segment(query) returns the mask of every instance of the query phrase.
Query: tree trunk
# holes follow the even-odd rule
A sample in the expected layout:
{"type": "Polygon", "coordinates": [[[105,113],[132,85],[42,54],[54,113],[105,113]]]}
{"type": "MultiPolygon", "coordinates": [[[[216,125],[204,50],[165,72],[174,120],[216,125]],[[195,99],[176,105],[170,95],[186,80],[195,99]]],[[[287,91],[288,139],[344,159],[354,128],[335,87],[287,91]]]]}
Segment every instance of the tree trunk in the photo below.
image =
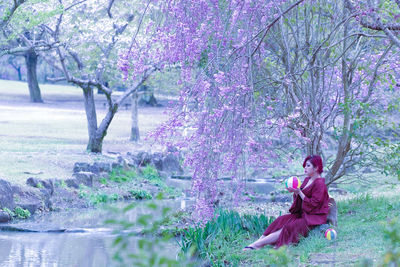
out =
{"type": "Polygon", "coordinates": [[[22,81],[22,77],[21,68],[19,65],[16,70],[17,70],[18,74],[18,80],[21,81],[22,81]]]}
{"type": "Polygon", "coordinates": [[[132,108],[131,119],[132,117],[131,133],[130,140],[133,141],[139,141],[140,139],[139,129],[138,122],[138,95],[137,91],[136,91],[132,93],[132,108]]]}
{"type": "MultiPolygon", "coordinates": [[[[351,147],[351,129],[350,125],[351,121],[351,111],[344,109],[343,112],[343,123],[341,129],[341,135],[338,144],[337,152],[336,157],[333,164],[325,178],[326,182],[328,186],[335,181],[335,177],[342,166],[344,162],[345,158],[351,147]]],[[[342,67],[342,84],[344,92],[344,104],[348,105],[350,97],[350,90],[349,86],[350,82],[348,79],[350,70],[347,66],[347,61],[346,52],[348,48],[346,38],[343,41],[343,46],[342,67]]],[[[348,28],[349,24],[347,21],[344,25],[344,29],[343,36],[348,36],[348,28]]],[[[346,10],[343,6],[344,13],[343,14],[343,19],[346,15],[346,10]]]]}
{"type": "Polygon", "coordinates": [[[98,127],[97,124],[97,117],[96,113],[94,97],[93,92],[93,88],[89,86],[87,87],[82,87],[84,95],[85,112],[86,114],[88,126],[89,139],[87,147],[88,152],[101,153],[102,151],[102,144],[104,136],[99,136],[97,132],[98,127]]]}
{"type": "Polygon", "coordinates": [[[38,56],[34,50],[30,50],[25,54],[25,58],[27,69],[27,78],[31,102],[38,103],[43,103],[39,86],[37,78],[37,60],[38,56]]]}

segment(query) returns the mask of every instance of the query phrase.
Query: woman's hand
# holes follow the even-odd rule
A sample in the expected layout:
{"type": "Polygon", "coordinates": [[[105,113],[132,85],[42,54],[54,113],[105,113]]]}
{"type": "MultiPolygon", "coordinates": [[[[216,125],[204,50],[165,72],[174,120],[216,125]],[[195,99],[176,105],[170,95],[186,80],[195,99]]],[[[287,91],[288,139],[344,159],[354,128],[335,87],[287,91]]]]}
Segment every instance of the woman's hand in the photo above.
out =
{"type": "Polygon", "coordinates": [[[304,193],[299,189],[301,188],[294,189],[296,188],[288,188],[288,191],[293,193],[297,196],[298,194],[303,200],[305,196],[304,193]]]}
{"type": "Polygon", "coordinates": [[[297,196],[300,192],[300,188],[294,189],[296,188],[288,188],[288,191],[292,193],[295,193],[297,196]]]}

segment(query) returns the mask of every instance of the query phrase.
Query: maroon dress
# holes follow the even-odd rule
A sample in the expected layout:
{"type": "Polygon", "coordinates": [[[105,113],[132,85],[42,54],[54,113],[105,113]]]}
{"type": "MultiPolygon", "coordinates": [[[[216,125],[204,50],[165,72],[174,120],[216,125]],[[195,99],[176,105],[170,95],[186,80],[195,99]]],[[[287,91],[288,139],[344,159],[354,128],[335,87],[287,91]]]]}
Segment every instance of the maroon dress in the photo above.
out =
{"type": "Polygon", "coordinates": [[[299,242],[299,238],[302,236],[306,237],[311,229],[318,225],[324,224],[327,220],[329,197],[324,178],[318,178],[309,186],[304,189],[304,187],[308,182],[310,178],[308,176],[302,184],[301,189],[305,196],[303,201],[299,195],[293,194],[294,201],[289,210],[290,214],[283,215],[279,217],[272,223],[268,227],[263,234],[265,236],[282,229],[277,241],[273,245],[277,248],[281,246],[299,242]]]}

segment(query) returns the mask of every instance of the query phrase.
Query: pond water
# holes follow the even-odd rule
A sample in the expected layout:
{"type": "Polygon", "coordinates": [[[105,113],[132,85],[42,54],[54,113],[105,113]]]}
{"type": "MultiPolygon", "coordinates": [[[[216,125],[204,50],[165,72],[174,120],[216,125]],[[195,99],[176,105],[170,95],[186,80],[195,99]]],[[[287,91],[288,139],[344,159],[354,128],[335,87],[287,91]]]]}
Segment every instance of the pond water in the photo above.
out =
{"type": "MultiPolygon", "coordinates": [[[[0,233],[0,266],[94,266],[98,267],[105,266],[112,266],[116,265],[112,258],[114,251],[112,244],[117,235],[113,233],[116,227],[103,223],[107,219],[117,216],[107,208],[98,208],[96,209],[79,209],[62,212],[55,212],[34,216],[26,221],[7,224],[0,224],[0,228],[3,229],[0,233]]],[[[136,221],[137,216],[148,211],[143,201],[138,207],[123,215],[125,219],[132,221],[136,221]]],[[[182,205],[182,200],[164,200],[158,204],[170,207],[174,210],[179,210],[182,205]]],[[[171,239],[162,252],[173,256],[179,249],[175,241],[171,239]]],[[[131,244],[130,249],[135,250],[137,238],[131,238],[131,244]]],[[[135,226],[129,231],[139,232],[140,228],[135,226]]],[[[122,207],[127,203],[118,203],[113,206],[122,207]]]]}
{"type": "MultiPolygon", "coordinates": [[[[276,183],[276,179],[264,178],[258,178],[256,179],[248,179],[245,184],[247,189],[257,193],[266,195],[275,190],[276,183]]],[[[191,182],[192,177],[188,176],[174,176],[166,180],[167,185],[174,187],[180,188],[184,190],[190,190],[192,181],[191,182]]],[[[218,179],[224,184],[224,187],[231,185],[231,179],[227,178],[222,178],[218,179]]]]}
{"type": "MultiPolygon", "coordinates": [[[[110,205],[93,209],[72,209],[68,211],[39,214],[33,216],[27,220],[5,224],[0,224],[0,266],[72,266],[87,267],[116,266],[112,259],[114,251],[112,244],[116,236],[114,232],[116,226],[105,224],[105,220],[119,216],[109,210],[110,205]]],[[[164,200],[156,202],[162,207],[169,207],[174,211],[191,207],[193,200],[185,197],[178,200],[164,200]]],[[[274,189],[273,181],[263,179],[248,181],[246,186],[261,193],[268,193],[274,189]]],[[[146,206],[146,202],[140,202],[137,207],[122,215],[125,220],[135,222],[140,214],[148,213],[149,209],[146,206]]],[[[171,186],[178,187],[188,191],[192,182],[188,179],[170,179],[166,182],[171,186]]],[[[163,249],[161,253],[169,256],[178,254],[179,248],[175,240],[171,240],[163,249]]],[[[129,248],[135,252],[138,237],[132,237],[129,248]]],[[[116,203],[111,206],[120,208],[127,205],[127,203],[116,203]]],[[[139,233],[140,227],[132,227],[130,231],[139,233]]],[[[152,213],[155,218],[160,217],[159,213],[152,213]]],[[[230,181],[223,180],[228,185],[230,181]]]]}

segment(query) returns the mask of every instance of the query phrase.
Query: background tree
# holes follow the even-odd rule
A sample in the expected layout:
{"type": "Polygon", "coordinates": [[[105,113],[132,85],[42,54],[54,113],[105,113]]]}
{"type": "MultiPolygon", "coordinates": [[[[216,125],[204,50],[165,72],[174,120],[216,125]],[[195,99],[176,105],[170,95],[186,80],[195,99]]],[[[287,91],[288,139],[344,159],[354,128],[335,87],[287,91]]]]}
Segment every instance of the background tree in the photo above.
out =
{"type": "Polygon", "coordinates": [[[266,52],[270,55],[267,62],[276,62],[268,65],[261,74],[259,85],[263,96],[281,99],[271,113],[271,118],[278,118],[285,121],[287,140],[293,139],[292,144],[285,153],[293,154],[293,147],[306,147],[302,154],[318,154],[325,155],[329,168],[326,179],[328,185],[349,173],[349,169],[368,165],[364,159],[371,153],[369,144],[373,138],[372,130],[378,121],[372,111],[382,111],[378,100],[384,91],[383,80],[389,73],[389,62],[385,59],[390,49],[382,40],[382,36],[365,31],[358,27],[356,21],[350,20],[356,15],[347,12],[342,1],[331,1],[329,6],[317,1],[311,4],[306,4],[286,15],[282,22],[276,25],[266,39],[266,52]],[[264,88],[269,88],[266,93],[264,88]]]}
{"type": "Polygon", "coordinates": [[[17,0],[11,1],[11,6],[8,0],[1,0],[0,3],[0,30],[4,30],[2,29],[7,25],[14,15],[19,6],[23,5],[26,1],[27,0],[17,0]]]}
{"type": "MultiPolygon", "coordinates": [[[[358,14],[356,18],[358,22],[362,27],[374,31],[383,32],[393,45],[392,53],[397,54],[400,47],[400,40],[398,34],[400,27],[400,1],[396,0],[382,1],[353,1],[345,0],[345,4],[350,12],[358,14]]],[[[380,163],[380,167],[385,174],[395,174],[400,181],[400,162],[399,158],[400,152],[400,124],[392,120],[390,129],[374,139],[375,150],[382,151],[377,157],[372,158],[375,162],[380,163]]],[[[392,118],[400,116],[399,95],[387,100],[387,107],[385,115],[392,118]]],[[[400,82],[397,82],[400,78],[397,70],[399,66],[395,59],[391,63],[390,68],[394,70],[394,74],[389,77],[390,82],[389,85],[391,91],[396,91],[395,89],[400,86],[400,82]]]]}
{"type": "Polygon", "coordinates": [[[8,64],[14,68],[17,73],[18,81],[22,81],[22,72],[21,68],[22,68],[21,64],[18,62],[18,58],[15,56],[9,56],[7,60],[8,64]]]}
{"type": "Polygon", "coordinates": [[[2,37],[0,41],[1,52],[0,56],[5,55],[23,56],[26,64],[27,78],[30,98],[31,102],[43,102],[38,81],[37,71],[39,51],[44,51],[52,49],[56,44],[51,44],[42,39],[44,35],[44,31],[37,26],[44,23],[59,11],[56,9],[50,9],[45,4],[40,1],[32,2],[18,1],[14,1],[14,7],[19,6],[18,10],[15,8],[8,12],[13,11],[13,19],[9,18],[7,22],[2,29],[2,37]],[[35,13],[31,11],[35,9],[35,13]],[[21,6],[22,3],[26,3],[25,4],[21,6]]]}
{"type": "Polygon", "coordinates": [[[148,61],[147,55],[151,53],[150,48],[147,44],[143,33],[146,24],[152,22],[149,18],[150,10],[150,2],[143,4],[139,2],[125,1],[75,2],[59,1],[52,4],[57,5],[62,5],[62,12],[56,21],[51,25],[44,25],[51,42],[60,44],[55,50],[48,62],[53,62],[54,67],[63,71],[64,76],[54,80],[65,80],[80,87],[83,91],[86,115],[88,124],[89,139],[87,150],[91,152],[101,153],[103,140],[106,135],[108,127],[122,102],[142,84],[157,67],[157,61],[148,61]],[[124,72],[125,77],[120,73],[119,68],[125,69],[126,60],[120,60],[119,53],[124,50],[133,53],[141,53],[140,62],[141,66],[132,72],[124,72]],[[107,102],[107,113],[98,126],[97,116],[94,98],[94,87],[103,92],[107,102]],[[123,94],[116,99],[113,98],[113,91],[122,84],[126,88],[123,94]],[[53,59],[57,57],[57,62],[53,59]]]}

